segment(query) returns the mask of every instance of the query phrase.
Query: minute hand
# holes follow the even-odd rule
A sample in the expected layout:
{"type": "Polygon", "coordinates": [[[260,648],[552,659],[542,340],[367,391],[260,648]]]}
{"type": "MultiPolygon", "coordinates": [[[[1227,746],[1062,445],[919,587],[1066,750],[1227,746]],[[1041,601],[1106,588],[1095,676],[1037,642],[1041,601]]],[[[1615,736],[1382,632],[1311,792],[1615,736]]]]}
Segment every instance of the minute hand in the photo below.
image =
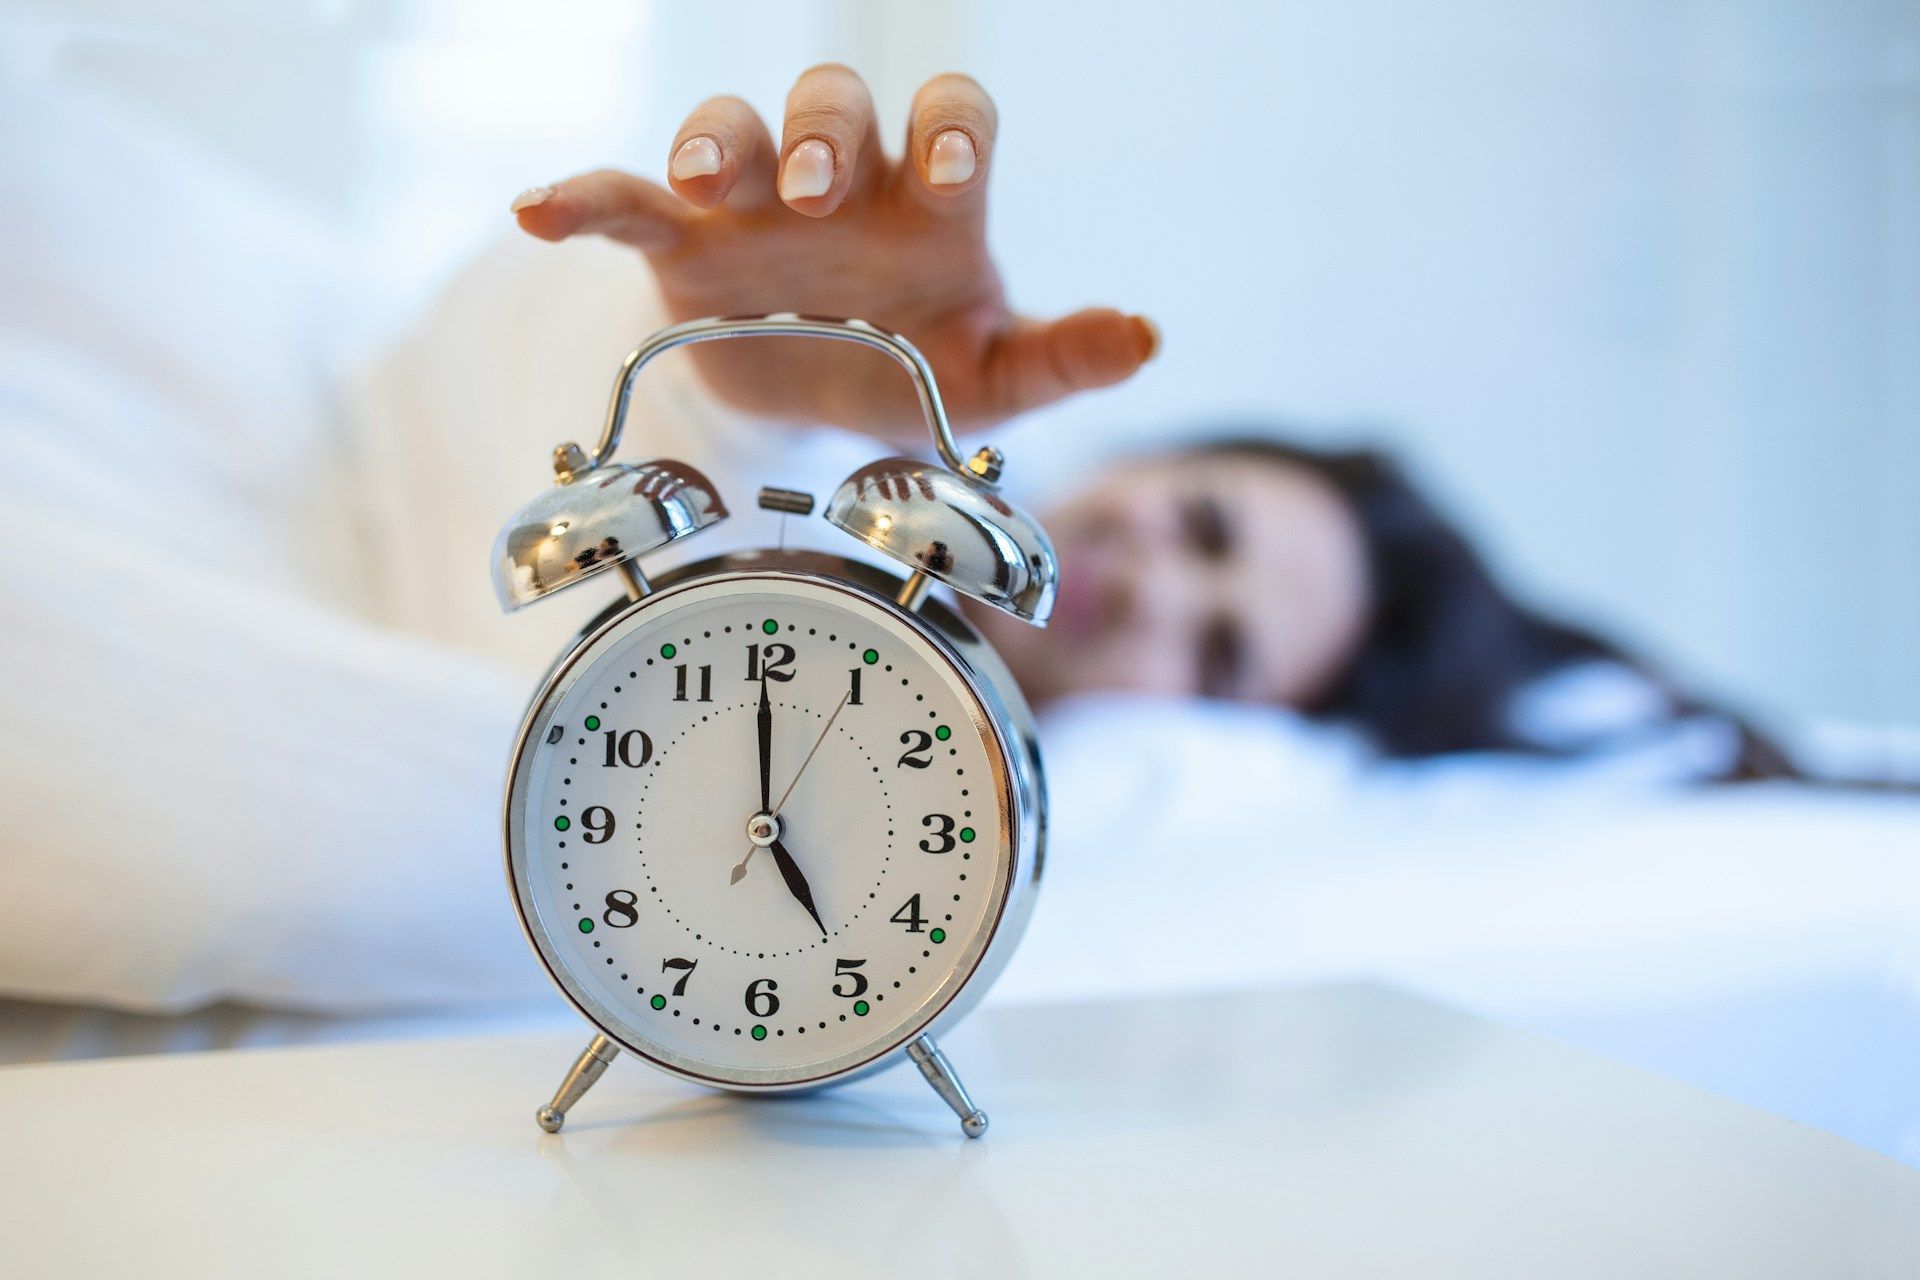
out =
{"type": "Polygon", "coordinates": [[[766,679],[762,679],[757,718],[758,771],[760,806],[760,812],[771,815],[774,811],[770,798],[771,784],[771,712],[766,679]]]}
{"type": "Polygon", "coordinates": [[[781,841],[774,839],[769,848],[786,885],[793,896],[805,909],[821,931],[823,939],[828,935],[814,902],[810,887],[799,867],[781,841]]]}
{"type": "MultiPolygon", "coordinates": [[[[763,790],[763,811],[776,817],[827,736],[850,695],[850,690],[844,694],[810,749],[776,805],[765,806],[765,790],[763,790]]],[[[760,846],[751,845],[742,860],[731,869],[730,883],[738,883],[743,877],[754,854],[760,846]]],[[[762,744],[762,773],[763,789],[767,778],[766,765],[770,758],[766,745],[768,740],[763,729],[762,744]]],[[[761,724],[768,725],[764,686],[763,682],[761,724]]]]}

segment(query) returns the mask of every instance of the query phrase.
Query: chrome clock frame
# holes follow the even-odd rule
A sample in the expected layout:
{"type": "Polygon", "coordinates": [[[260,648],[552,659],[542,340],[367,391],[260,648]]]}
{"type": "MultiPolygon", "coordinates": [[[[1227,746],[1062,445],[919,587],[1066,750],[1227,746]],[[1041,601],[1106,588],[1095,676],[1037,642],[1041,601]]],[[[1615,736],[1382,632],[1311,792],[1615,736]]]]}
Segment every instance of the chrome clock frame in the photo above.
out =
{"type": "MultiPolygon", "coordinates": [[[[1046,797],[1033,720],[1027,703],[1004,664],[957,611],[929,596],[910,609],[898,603],[904,580],[871,565],[822,553],[791,551],[743,551],[699,561],[659,576],[641,600],[617,602],[592,620],[544,677],[529,705],[513,748],[503,816],[506,874],[523,931],[548,975],[566,998],[607,1040],[673,1076],[739,1093],[800,1092],[850,1081],[910,1057],[955,1110],[967,1114],[943,1085],[966,1097],[931,1039],[966,1015],[998,976],[1018,945],[1031,912],[1045,858],[1046,797]],[[531,761],[551,712],[591,656],[619,630],[656,608],[699,588],[725,583],[747,590],[783,581],[850,597],[919,635],[958,675],[980,708],[996,750],[990,753],[1008,820],[998,853],[1004,868],[987,926],[972,936],[950,976],[909,1022],[871,1051],[842,1056],[856,1059],[823,1071],[803,1068],[717,1069],[659,1043],[600,1002],[568,973],[539,917],[528,876],[524,820],[531,761]]],[[[589,1047],[568,1082],[585,1072],[581,1093],[612,1059],[611,1046],[589,1047]]],[[[982,1130],[985,1114],[974,1111],[982,1130]]]]}

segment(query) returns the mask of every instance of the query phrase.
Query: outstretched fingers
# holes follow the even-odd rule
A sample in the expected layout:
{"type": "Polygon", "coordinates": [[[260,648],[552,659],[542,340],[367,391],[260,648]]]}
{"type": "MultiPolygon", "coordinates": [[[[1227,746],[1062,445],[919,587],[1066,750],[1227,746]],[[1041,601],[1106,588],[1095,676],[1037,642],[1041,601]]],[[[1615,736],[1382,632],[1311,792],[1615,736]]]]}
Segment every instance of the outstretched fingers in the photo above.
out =
{"type": "Polygon", "coordinates": [[[951,73],[932,78],[915,95],[909,120],[906,163],[898,175],[902,185],[932,209],[959,215],[984,216],[987,173],[997,130],[997,113],[992,100],[977,82],[965,75],[951,73]]]}
{"type": "Polygon", "coordinates": [[[726,201],[737,207],[757,207],[769,203],[775,194],[776,151],[768,128],[752,107],[737,97],[717,97],[704,102],[691,113],[679,131],[669,152],[669,182],[675,194],[699,208],[708,209],[726,201]]]}
{"type": "Polygon", "coordinates": [[[1040,407],[1081,391],[1112,385],[1125,380],[1156,355],[1160,344],[1159,329],[1147,318],[1107,308],[1090,308],[1050,322],[1020,320],[994,343],[987,356],[986,382],[996,402],[990,407],[997,416],[1009,416],[1040,407]]]}
{"type": "Polygon", "coordinates": [[[688,215],[686,206],[670,192],[645,179],[616,170],[599,170],[522,193],[511,206],[521,228],[541,239],[559,241],[580,234],[600,234],[650,253],[671,248],[678,240],[688,215]]]}
{"type": "Polygon", "coordinates": [[[776,187],[781,200],[796,211],[811,217],[827,217],[850,198],[857,198],[871,190],[884,174],[886,160],[875,123],[872,101],[863,80],[848,67],[830,63],[803,72],[788,96],[776,187]]]}

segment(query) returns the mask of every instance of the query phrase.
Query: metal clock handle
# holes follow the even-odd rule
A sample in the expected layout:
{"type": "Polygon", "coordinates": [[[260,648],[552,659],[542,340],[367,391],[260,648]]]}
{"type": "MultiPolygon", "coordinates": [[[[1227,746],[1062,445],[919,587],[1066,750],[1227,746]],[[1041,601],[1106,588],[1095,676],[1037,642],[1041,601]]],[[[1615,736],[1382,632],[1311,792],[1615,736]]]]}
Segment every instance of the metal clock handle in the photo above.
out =
{"type": "Polygon", "coordinates": [[[655,357],[677,347],[711,340],[764,336],[802,336],[853,342],[881,351],[899,363],[912,377],[931,436],[943,462],[958,473],[970,471],[956,444],[933,373],[923,355],[905,338],[858,319],[841,320],[779,313],[756,317],[720,317],[692,320],[660,331],[627,355],[618,374],[603,430],[590,458],[593,468],[610,461],[620,444],[634,384],[639,371],[655,357]]]}

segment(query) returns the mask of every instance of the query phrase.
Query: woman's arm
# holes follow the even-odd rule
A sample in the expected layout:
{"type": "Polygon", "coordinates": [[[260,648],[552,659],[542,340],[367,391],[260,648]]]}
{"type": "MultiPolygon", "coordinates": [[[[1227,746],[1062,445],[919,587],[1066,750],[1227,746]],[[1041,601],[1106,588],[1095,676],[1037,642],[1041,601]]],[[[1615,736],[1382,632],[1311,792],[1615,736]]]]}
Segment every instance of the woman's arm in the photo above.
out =
{"type": "MultiPolygon", "coordinates": [[[[866,86],[848,67],[826,64],[802,74],[788,97],[780,143],[748,105],[734,97],[714,97],[696,108],[676,135],[669,157],[669,190],[633,174],[606,169],[529,191],[513,202],[521,227],[547,241],[598,233],[639,250],[651,264],[670,318],[781,311],[860,318],[906,335],[929,357],[956,425],[985,426],[1084,390],[1121,382],[1153,355],[1159,338],[1150,321],[1097,307],[1048,322],[1013,313],[985,240],[987,185],[997,130],[995,107],[980,86],[964,75],[942,75],[922,86],[910,110],[905,157],[886,154],[866,86]]],[[[864,350],[772,341],[700,345],[691,354],[712,391],[734,407],[758,414],[830,423],[880,434],[917,434],[919,417],[910,386],[886,358],[864,350]]]]}

